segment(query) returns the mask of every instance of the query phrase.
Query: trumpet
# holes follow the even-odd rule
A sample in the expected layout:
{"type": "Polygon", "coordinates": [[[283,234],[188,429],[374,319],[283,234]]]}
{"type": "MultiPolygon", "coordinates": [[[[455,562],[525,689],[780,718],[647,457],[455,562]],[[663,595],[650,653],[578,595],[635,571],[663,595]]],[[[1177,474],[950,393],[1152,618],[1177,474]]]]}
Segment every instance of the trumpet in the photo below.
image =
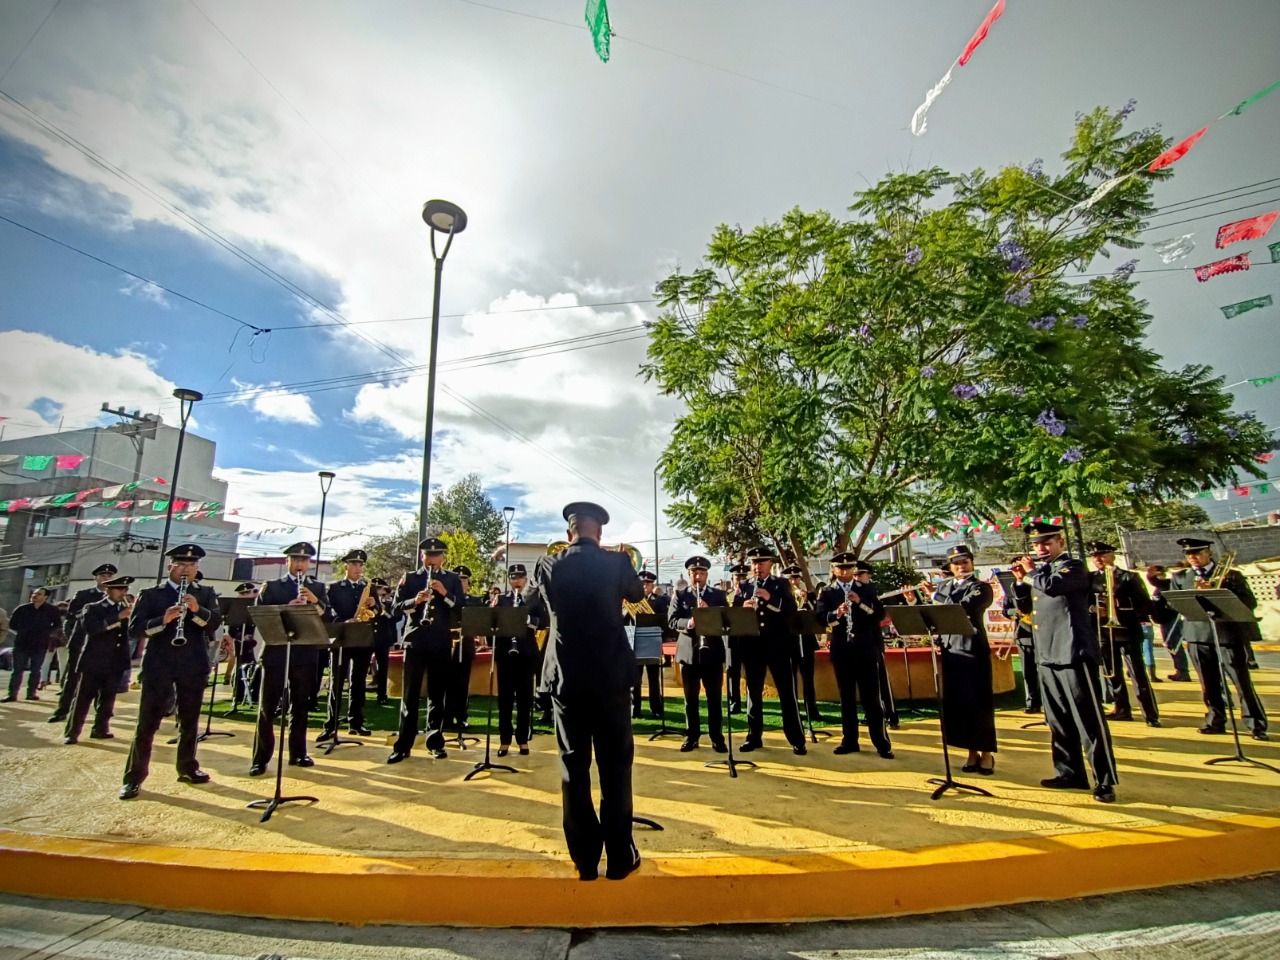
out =
{"type": "Polygon", "coordinates": [[[185,621],[187,612],[185,603],[189,584],[188,578],[184,576],[179,580],[177,605],[184,608],[177,619],[175,634],[171,641],[172,646],[184,646],[188,643],[185,633],[185,621]]]}

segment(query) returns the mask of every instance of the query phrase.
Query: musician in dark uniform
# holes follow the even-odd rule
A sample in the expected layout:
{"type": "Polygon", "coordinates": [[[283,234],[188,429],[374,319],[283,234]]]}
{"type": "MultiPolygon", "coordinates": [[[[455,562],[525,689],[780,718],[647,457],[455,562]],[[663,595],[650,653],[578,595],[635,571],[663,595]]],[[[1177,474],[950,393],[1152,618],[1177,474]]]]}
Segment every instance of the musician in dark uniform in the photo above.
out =
{"type": "MultiPolygon", "coordinates": [[[[232,637],[236,668],[233,677],[233,704],[248,703],[255,704],[258,698],[261,681],[261,675],[255,654],[257,646],[255,625],[251,621],[229,627],[228,631],[232,637]]],[[[257,583],[243,581],[235,589],[237,597],[256,601],[258,593],[257,583]]]]}
{"type": "Polygon", "coordinates": [[[684,563],[691,581],[688,588],[677,591],[670,606],[668,623],[677,633],[676,660],[679,664],[685,703],[686,736],[679,749],[684,753],[698,748],[701,734],[699,698],[701,689],[706,695],[709,739],[715,752],[726,753],[727,748],[722,727],[722,704],[725,651],[723,639],[717,636],[698,636],[693,627],[699,609],[726,606],[725,591],[707,585],[710,562],[705,556],[692,556],[684,563]]]}
{"type": "Polygon", "coordinates": [[[861,701],[870,738],[879,755],[887,760],[894,757],[882,709],[879,679],[880,664],[883,660],[883,642],[880,625],[884,615],[884,608],[869,581],[870,565],[857,560],[851,551],[833,555],[831,568],[835,581],[820,592],[816,606],[819,619],[828,625],[828,649],[840,696],[842,739],[832,752],[839,754],[860,752],[857,703],[861,701]],[[866,584],[857,581],[865,577],[866,584]]]}
{"type": "MultiPolygon", "coordinates": [[[[1174,615],[1159,603],[1161,592],[1170,588],[1170,579],[1163,565],[1152,564],[1147,567],[1145,578],[1150,588],[1152,620],[1161,630],[1163,644],[1170,654],[1175,673],[1168,675],[1168,680],[1175,682],[1192,682],[1186,645],[1182,642],[1182,619],[1176,616],[1172,621],[1168,618],[1174,615]]],[[[1159,680],[1158,676],[1153,669],[1152,680],[1159,680]]]]}
{"type": "Polygon", "coordinates": [[[1108,727],[1101,707],[1100,652],[1088,609],[1092,598],[1089,576],[1083,563],[1066,552],[1065,538],[1061,526],[1037,521],[1030,528],[1032,546],[1038,565],[1030,577],[1033,603],[1032,628],[1046,721],[1051,731],[1055,776],[1041,781],[1041,786],[1058,789],[1090,789],[1084,763],[1086,757],[1094,776],[1093,798],[1102,803],[1114,802],[1118,775],[1108,727]]]}
{"type": "MultiPolygon", "coordinates": [[[[49,723],[65,722],[76,699],[80,654],[85,638],[81,616],[84,609],[90,604],[98,602],[107,596],[104,584],[116,576],[119,571],[116,566],[108,562],[98,566],[91,572],[96,581],[95,586],[79,590],[69,602],[64,623],[67,642],[61,669],[59,698],[54,714],[48,719],[49,723]]],[[[127,670],[130,664],[126,663],[122,670],[127,670]]],[[[117,686],[120,678],[116,676],[117,686]]]]}
{"type": "Polygon", "coordinates": [[[448,686],[449,664],[452,648],[452,611],[465,603],[461,580],[455,573],[442,567],[448,545],[438,538],[430,537],[419,542],[422,566],[402,578],[396,593],[395,610],[407,617],[399,734],[386,763],[398,763],[409,757],[419,729],[419,704],[424,673],[427,684],[426,748],[435,760],[447,757],[444,734],[445,700],[448,686]]]}
{"type": "Polygon", "coordinates": [[[81,608],[81,625],[85,635],[74,668],[79,676],[77,693],[64,732],[64,745],[76,744],[90,709],[96,703],[95,719],[90,734],[91,739],[114,739],[109,727],[114,707],[120,675],[129,666],[132,643],[129,633],[130,608],[125,598],[134,577],[117,576],[98,581],[105,595],[99,600],[81,608]]]}
{"type": "MultiPolygon", "coordinates": [[[[506,756],[514,739],[522,756],[529,753],[528,744],[532,734],[532,712],[538,657],[536,634],[537,623],[531,623],[519,637],[495,637],[494,652],[497,687],[497,705],[500,741],[498,756],[506,756]],[[512,718],[513,705],[515,713],[514,725],[512,718]]],[[[507,574],[508,590],[499,596],[493,606],[531,609],[522,594],[529,581],[525,564],[514,563],[509,566],[507,574]]]]}
{"type": "Polygon", "coordinates": [[[975,576],[973,556],[968,546],[961,544],[948,551],[948,576],[939,586],[933,597],[934,603],[959,604],[976,631],[973,636],[943,635],[939,638],[943,704],[948,745],[967,749],[968,757],[961,770],[988,775],[994,773],[997,748],[993,686],[989,644],[985,626],[985,613],[994,601],[992,586],[975,576]]]}
{"type": "MultiPolygon", "coordinates": [[[[728,699],[728,710],[730,714],[741,712],[742,641],[742,637],[731,637],[728,641],[728,658],[726,668],[728,699]]],[[[738,602],[738,591],[742,583],[750,572],[750,567],[745,563],[737,563],[730,567],[730,583],[726,593],[726,605],[733,606],[738,602]]]]}
{"type": "Polygon", "coordinates": [[[374,622],[374,637],[373,660],[375,667],[377,706],[388,706],[390,702],[387,695],[390,651],[397,641],[401,616],[394,612],[390,586],[383,578],[373,577],[372,581],[380,615],[374,622]]]}
{"type": "MultiPolygon", "coordinates": [[[[1250,624],[1218,623],[1218,644],[1221,649],[1221,661],[1214,643],[1213,625],[1206,621],[1189,621],[1178,617],[1162,597],[1157,603],[1157,615],[1166,622],[1180,620],[1182,639],[1199,680],[1207,713],[1200,734],[1221,734],[1226,732],[1227,719],[1223,671],[1235,687],[1243,722],[1255,740],[1267,741],[1268,720],[1262,703],[1253,686],[1247,663],[1245,640],[1251,636],[1250,624]]],[[[1213,556],[1211,542],[1196,538],[1183,538],[1178,541],[1190,566],[1185,569],[1172,571],[1169,590],[1207,589],[1220,576],[1222,588],[1232,591],[1250,611],[1256,608],[1257,600],[1243,575],[1232,568],[1223,577],[1213,556]]]]}
{"type": "MultiPolygon", "coordinates": [[[[288,685],[288,761],[291,766],[310,767],[315,765],[307,750],[308,708],[314,697],[320,653],[318,647],[306,645],[270,645],[263,650],[260,660],[262,675],[256,729],[250,776],[258,776],[266,773],[276,746],[275,719],[288,685]]],[[[298,542],[285,549],[289,572],[284,577],[264,582],[257,599],[257,605],[311,605],[319,610],[326,621],[330,620],[325,585],[308,574],[317,550],[309,542],[298,542]]]]}
{"type": "MultiPolygon", "coordinates": [[[[811,634],[799,634],[797,638],[795,667],[803,694],[807,718],[813,723],[820,723],[824,721],[817,704],[815,681],[815,657],[819,644],[818,636],[811,634]]],[[[807,590],[804,585],[802,568],[797,564],[793,564],[781,571],[788,581],[798,611],[811,611],[815,609],[817,595],[807,590]]]]}
{"type": "MultiPolygon", "coordinates": [[[[367,737],[371,732],[365,725],[366,678],[374,647],[340,648],[332,652],[328,709],[325,727],[315,742],[322,743],[334,738],[342,721],[339,712],[345,686],[349,678],[351,687],[348,700],[347,721],[348,733],[367,737]]],[[[344,578],[326,585],[326,598],[335,623],[368,621],[372,624],[381,609],[373,593],[373,585],[362,576],[368,555],[361,549],[352,549],[340,559],[344,566],[344,578]]]]}
{"type": "MultiPolygon", "coordinates": [[[[468,711],[471,675],[476,653],[475,637],[461,635],[461,606],[453,610],[454,647],[449,664],[450,673],[445,700],[445,725],[462,732],[469,728],[468,711]]],[[[487,598],[470,593],[472,573],[467,565],[458,565],[452,570],[460,578],[464,597],[463,607],[487,605],[487,598]]]]}
{"type": "Polygon", "coordinates": [[[141,693],[136,730],[127,762],[119,798],[126,801],[137,797],[148,774],[153,741],[169,703],[174,702],[179,726],[176,765],[179,781],[194,784],[208,783],[210,776],[199,768],[196,755],[200,710],[211,667],[205,636],[206,630],[216,630],[222,619],[215,589],[196,582],[199,562],[206,552],[199,545],[188,543],[173,548],[165,555],[170,559],[167,582],[141,591],[130,615],[129,635],[136,639],[146,638],[141,667],[141,693]]]}
{"type": "Polygon", "coordinates": [[[1104,674],[1110,672],[1108,680],[1114,708],[1107,718],[1120,721],[1132,721],[1131,701],[1124,674],[1126,667],[1132,677],[1144,720],[1149,726],[1160,727],[1158,708],[1144,660],[1142,623],[1149,617],[1149,597],[1137,574],[1115,566],[1116,547],[1101,541],[1089,545],[1090,560],[1095,569],[1090,578],[1094,597],[1092,609],[1096,633],[1100,633],[1102,644],[1101,652],[1104,674]],[[1107,595],[1107,578],[1113,580],[1114,596],[1109,602],[1107,595]],[[1118,627],[1106,626],[1113,615],[1118,627]]]}
{"type": "MultiPolygon", "coordinates": [[[[662,669],[662,664],[649,663],[637,666],[636,675],[632,690],[632,719],[641,718],[642,682],[647,674],[648,681],[648,700],[651,717],[661,718],[663,709],[660,673],[662,669]]],[[[641,570],[638,575],[644,586],[644,602],[648,603],[654,614],[658,615],[663,631],[668,620],[670,597],[655,592],[657,576],[649,570],[641,570]]],[[[624,619],[624,623],[634,626],[634,617],[627,615],[624,619]]]]}
{"type": "Polygon", "coordinates": [[[1030,557],[1019,555],[1012,560],[1010,570],[1014,579],[1011,592],[1005,592],[1002,608],[1003,616],[1015,622],[1015,642],[1018,648],[1022,669],[1025,697],[1024,713],[1033,714],[1042,712],[1042,707],[1038,673],[1036,665],[1031,624],[1032,604],[1030,583],[1027,578],[1034,569],[1035,563],[1030,557]]]}
{"type": "Polygon", "coordinates": [[[747,551],[753,576],[738,586],[736,604],[756,610],[760,636],[742,638],[743,669],[746,681],[748,733],[741,750],[747,752],[762,748],[763,724],[763,690],[766,668],[771,676],[778,694],[785,735],[796,755],[807,754],[804,732],[795,695],[793,655],[794,637],[791,633],[790,619],[795,610],[795,600],[785,579],[772,575],[772,567],[777,558],[769,547],[759,546],[747,551]]]}
{"type": "Polygon", "coordinates": [[[600,549],[599,540],[609,515],[600,505],[575,501],[564,508],[570,546],[557,554],[540,558],[524,595],[537,616],[547,615],[549,631],[542,682],[552,701],[560,760],[564,830],[569,852],[582,880],[596,880],[602,849],[607,859],[606,878],[621,880],[640,867],[640,856],[632,840],[633,807],[631,781],[634,747],[631,730],[630,693],[636,662],[623,625],[623,601],[639,602],[645,592],[628,555],[600,549]],[[598,814],[592,800],[590,763],[594,747],[602,803],[598,814]]]}

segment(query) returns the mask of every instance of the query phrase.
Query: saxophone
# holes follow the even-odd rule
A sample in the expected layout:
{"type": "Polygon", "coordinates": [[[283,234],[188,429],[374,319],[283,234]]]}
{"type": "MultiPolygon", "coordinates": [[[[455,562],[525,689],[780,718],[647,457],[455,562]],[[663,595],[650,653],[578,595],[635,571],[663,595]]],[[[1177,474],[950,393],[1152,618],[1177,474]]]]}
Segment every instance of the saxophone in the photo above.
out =
{"type": "Polygon", "coordinates": [[[358,602],[357,609],[354,616],[356,622],[364,623],[374,620],[377,616],[377,609],[366,607],[366,602],[370,598],[372,581],[367,581],[358,602]]]}

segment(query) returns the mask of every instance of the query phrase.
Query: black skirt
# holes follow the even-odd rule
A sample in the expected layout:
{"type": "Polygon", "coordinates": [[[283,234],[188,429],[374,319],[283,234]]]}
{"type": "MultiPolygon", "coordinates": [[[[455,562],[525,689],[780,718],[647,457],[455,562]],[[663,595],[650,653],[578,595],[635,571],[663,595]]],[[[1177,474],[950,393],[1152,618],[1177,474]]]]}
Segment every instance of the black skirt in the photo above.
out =
{"type": "Polygon", "coordinates": [[[982,752],[993,752],[997,750],[994,709],[993,679],[989,652],[984,650],[976,656],[952,652],[944,648],[941,653],[941,664],[943,680],[943,704],[945,712],[946,738],[947,745],[982,752]]]}

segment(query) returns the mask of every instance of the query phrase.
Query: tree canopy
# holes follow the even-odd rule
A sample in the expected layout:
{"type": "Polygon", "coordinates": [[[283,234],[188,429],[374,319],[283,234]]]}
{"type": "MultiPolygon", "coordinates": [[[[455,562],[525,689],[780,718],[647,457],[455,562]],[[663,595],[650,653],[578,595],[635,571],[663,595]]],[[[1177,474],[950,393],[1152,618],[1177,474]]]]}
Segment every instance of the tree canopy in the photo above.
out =
{"type": "Polygon", "coordinates": [[[1114,112],[1101,108],[1079,118],[1058,173],[1041,163],[955,175],[938,168],[892,175],[856,195],[848,217],[796,209],[749,231],[723,224],[714,231],[702,267],[674,272],[657,285],[663,313],[652,328],[643,374],[686,406],[660,464],[674,524],[713,549],[734,552],[764,540],[805,565],[809,543],[863,552],[874,525],[887,520],[903,529],[944,524],[960,511],[991,517],[1023,507],[1051,514],[1120,502],[1176,499],[1204,485],[1234,483],[1239,472],[1258,473],[1254,459],[1271,441],[1252,415],[1234,413],[1220,378],[1199,364],[1168,371],[1143,339],[1151,319],[1132,279],[1135,260],[1097,270],[1114,253],[1138,246],[1154,185],[1173,171],[1145,171],[1166,143],[1154,129],[1125,132],[1128,108],[1114,112]],[[1138,172],[1088,204],[1100,182],[1138,172]]]}

